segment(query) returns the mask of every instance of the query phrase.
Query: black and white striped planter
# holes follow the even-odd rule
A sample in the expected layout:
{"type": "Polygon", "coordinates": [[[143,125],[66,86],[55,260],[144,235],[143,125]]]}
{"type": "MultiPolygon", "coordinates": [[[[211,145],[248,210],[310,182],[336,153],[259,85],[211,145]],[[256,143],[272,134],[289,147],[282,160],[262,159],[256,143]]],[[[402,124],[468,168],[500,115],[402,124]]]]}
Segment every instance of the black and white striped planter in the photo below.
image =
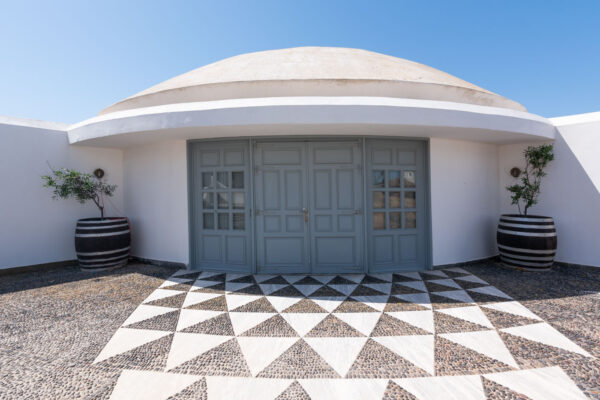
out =
{"type": "Polygon", "coordinates": [[[554,222],[551,217],[537,216],[526,216],[515,214],[505,214],[500,217],[497,233],[497,242],[501,261],[505,266],[525,270],[546,270],[552,267],[557,245],[557,236],[554,222]]]}
{"type": "Polygon", "coordinates": [[[75,245],[78,261],[81,268],[85,270],[101,270],[113,268],[125,265],[127,263],[130,253],[131,236],[130,235],[130,227],[128,219],[123,217],[113,217],[109,218],[90,218],[78,220],[75,235],[75,245]]]}

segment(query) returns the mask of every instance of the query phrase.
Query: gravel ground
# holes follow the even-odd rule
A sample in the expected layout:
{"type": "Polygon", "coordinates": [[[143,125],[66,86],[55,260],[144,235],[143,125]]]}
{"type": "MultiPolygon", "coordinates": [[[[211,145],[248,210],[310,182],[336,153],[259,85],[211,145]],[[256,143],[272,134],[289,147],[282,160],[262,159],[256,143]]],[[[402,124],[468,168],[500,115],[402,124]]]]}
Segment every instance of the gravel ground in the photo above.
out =
{"type": "MultiPolygon", "coordinates": [[[[0,399],[93,399],[108,398],[122,369],[162,370],[167,359],[151,355],[168,353],[173,334],[136,349],[136,360],[118,355],[106,362],[91,364],[130,314],[175,270],[140,264],[133,264],[119,270],[95,274],[82,272],[76,267],[0,276],[0,399]]],[[[463,267],[517,300],[592,355],[594,359],[501,333],[502,339],[522,369],[559,365],[588,397],[600,400],[600,270],[572,267],[556,267],[549,273],[526,273],[503,269],[492,262],[463,267]]],[[[347,378],[423,376],[423,371],[368,339],[347,378]]],[[[451,375],[457,373],[488,373],[506,370],[506,366],[436,336],[436,374],[451,375]]],[[[180,366],[174,372],[213,375],[250,376],[247,367],[232,362],[239,359],[239,347],[233,338],[222,345],[219,352],[209,352],[180,366]]],[[[294,379],[310,377],[335,377],[330,367],[318,362],[297,364],[298,360],[314,357],[310,347],[302,339],[285,352],[279,360],[261,373],[265,377],[285,376],[294,379]]],[[[418,328],[387,316],[380,320],[371,336],[425,334],[418,328]]],[[[341,337],[358,337],[365,336],[329,315],[307,337],[317,337],[333,331],[341,337]]],[[[441,313],[435,313],[436,333],[466,332],[482,328],[466,321],[458,322],[441,313]]],[[[174,331],[180,309],[149,321],[137,322],[134,328],[174,331]]],[[[232,335],[221,330],[229,325],[227,313],[190,328],[186,332],[232,335]]],[[[289,335],[280,318],[276,316],[242,336],[289,335]]],[[[496,328],[532,323],[525,318],[481,308],[496,328]]],[[[522,399],[526,397],[483,378],[487,398],[507,398],[522,399]]],[[[227,312],[224,295],[188,308],[227,312]]],[[[178,394],[177,399],[204,397],[206,383],[203,379],[178,394]]],[[[384,311],[411,311],[424,309],[417,304],[390,299],[384,311]]],[[[372,312],[365,303],[345,300],[335,312],[372,312]]],[[[301,301],[283,312],[308,313],[326,312],[311,302],[301,301]]],[[[391,380],[383,398],[415,398],[391,380]]],[[[449,298],[431,294],[433,310],[464,305],[449,298]]],[[[148,304],[181,309],[185,296],[175,295],[148,304]]],[[[301,386],[295,382],[279,398],[309,398],[301,386]]],[[[271,306],[263,298],[239,311],[272,312],[271,306]]],[[[488,295],[469,292],[479,305],[499,300],[488,295]]],[[[391,294],[410,295],[420,291],[394,284],[391,294]]],[[[297,296],[298,292],[292,285],[271,294],[277,296],[297,296]]],[[[358,286],[355,296],[375,295],[368,286],[358,286]]],[[[224,291],[224,285],[198,290],[208,293],[224,291]]],[[[260,294],[260,287],[253,285],[247,287],[246,294],[260,294]]],[[[429,292],[444,289],[437,284],[426,282],[429,292]]],[[[329,287],[325,287],[320,295],[340,295],[329,287]]],[[[172,288],[186,292],[192,286],[188,283],[172,288]]],[[[347,284],[341,276],[330,284],[347,284]]],[[[286,283],[276,276],[271,284],[286,283]]],[[[463,289],[478,286],[460,282],[463,289]]],[[[305,284],[315,284],[310,278],[305,284]]]]}
{"type": "Polygon", "coordinates": [[[173,273],[172,269],[137,264],[115,271],[94,274],[80,271],[79,267],[68,267],[33,273],[22,273],[0,277],[0,399],[92,399],[106,397],[110,392],[121,370],[104,370],[90,367],[95,357],[131,312],[158,286],[173,273]]]}

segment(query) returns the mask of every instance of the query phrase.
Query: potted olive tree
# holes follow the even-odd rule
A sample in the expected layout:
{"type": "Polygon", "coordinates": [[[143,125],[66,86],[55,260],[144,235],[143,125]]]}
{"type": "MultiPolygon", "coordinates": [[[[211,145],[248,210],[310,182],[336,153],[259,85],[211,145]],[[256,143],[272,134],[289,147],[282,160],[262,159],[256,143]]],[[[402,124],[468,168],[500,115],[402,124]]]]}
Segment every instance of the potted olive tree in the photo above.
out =
{"type": "Polygon", "coordinates": [[[533,205],[537,204],[541,186],[541,180],[546,174],[543,169],[554,159],[553,144],[544,144],[539,146],[529,146],[524,151],[526,165],[519,182],[505,188],[511,193],[512,204],[518,206],[519,214],[505,214],[500,217],[497,233],[497,242],[501,261],[504,266],[525,270],[547,270],[552,266],[557,246],[557,236],[553,219],[547,216],[531,215],[527,212],[533,205]]]}
{"type": "Polygon", "coordinates": [[[116,185],[109,185],[102,180],[103,172],[99,169],[97,176],[65,168],[57,170],[52,170],[52,174],[43,176],[44,187],[53,188],[53,198],[74,198],[81,203],[91,201],[99,208],[100,218],[87,218],[78,220],[75,232],[75,247],[80,267],[85,270],[102,270],[122,266],[127,263],[130,252],[130,230],[128,218],[122,217],[104,217],[104,196],[111,197],[116,189],[116,185]]]}

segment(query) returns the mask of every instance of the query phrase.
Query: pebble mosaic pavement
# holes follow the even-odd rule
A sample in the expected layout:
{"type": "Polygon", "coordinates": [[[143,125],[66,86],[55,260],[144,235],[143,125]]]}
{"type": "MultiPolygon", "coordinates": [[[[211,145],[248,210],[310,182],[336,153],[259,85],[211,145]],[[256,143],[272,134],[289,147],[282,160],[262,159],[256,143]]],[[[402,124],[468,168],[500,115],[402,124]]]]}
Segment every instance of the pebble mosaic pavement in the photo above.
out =
{"type": "MultiPolygon", "coordinates": [[[[577,328],[568,331],[570,338],[555,327],[557,314],[536,312],[486,280],[485,269],[465,267],[431,271],[364,275],[253,275],[179,270],[168,277],[107,335],[101,346],[89,346],[94,358],[73,379],[93,378],[94,373],[110,376],[104,385],[94,391],[77,390],[56,398],[164,399],[424,399],[573,399],[600,398],[597,323],[592,337],[578,342],[577,328]]],[[[597,320],[600,312],[598,291],[581,292],[588,302],[584,316],[597,320]]],[[[15,349],[0,353],[0,367],[9,369],[11,352],[15,349]]],[[[0,398],[46,397],[32,392],[30,396],[3,396],[0,387],[0,398]]],[[[567,322],[568,326],[589,323],[578,314],[578,320],[567,322]]],[[[0,376],[0,386],[19,377],[0,376]]],[[[527,274],[528,279],[536,279],[537,274],[527,274]]]]}

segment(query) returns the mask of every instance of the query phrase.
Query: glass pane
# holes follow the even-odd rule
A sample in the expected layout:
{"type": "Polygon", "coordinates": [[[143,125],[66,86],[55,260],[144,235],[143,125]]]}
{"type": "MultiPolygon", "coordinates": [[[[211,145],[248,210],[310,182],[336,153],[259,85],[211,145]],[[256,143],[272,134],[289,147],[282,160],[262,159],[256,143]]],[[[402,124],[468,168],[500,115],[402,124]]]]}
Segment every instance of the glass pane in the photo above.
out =
{"type": "Polygon", "coordinates": [[[404,207],[407,208],[416,208],[416,192],[412,191],[408,191],[404,193],[404,207]]]}
{"type": "Polygon", "coordinates": [[[373,173],[373,187],[375,187],[380,188],[385,187],[385,171],[381,170],[374,170],[373,173]]]}
{"type": "Polygon", "coordinates": [[[380,191],[377,191],[373,192],[373,208],[385,208],[385,192],[380,191]]]}
{"type": "Polygon", "coordinates": [[[373,213],[373,229],[377,230],[384,229],[385,229],[385,213],[381,212],[377,212],[373,213]]]}
{"type": "Polygon", "coordinates": [[[389,207],[392,208],[401,208],[401,192],[389,192],[389,207]]]}
{"type": "Polygon", "coordinates": [[[208,189],[213,187],[213,173],[211,172],[203,172],[202,175],[202,188],[204,189],[208,189]]]}
{"type": "Polygon", "coordinates": [[[232,172],[232,188],[236,189],[240,189],[244,188],[244,172],[242,171],[236,171],[232,172]]]}
{"type": "Polygon", "coordinates": [[[221,209],[225,209],[229,207],[228,202],[228,193],[217,193],[218,204],[218,208],[221,209]]]}
{"type": "Polygon", "coordinates": [[[207,193],[202,193],[203,207],[205,209],[214,209],[214,193],[210,192],[205,192],[207,193]]]}
{"type": "Polygon", "coordinates": [[[236,230],[244,230],[245,228],[245,214],[241,213],[234,213],[233,216],[233,229],[236,230]]]}
{"type": "Polygon", "coordinates": [[[409,229],[412,228],[416,228],[416,212],[406,212],[405,215],[405,228],[409,229]]]}
{"type": "Polygon", "coordinates": [[[203,216],[203,229],[214,229],[214,214],[212,213],[204,213],[203,216]]]}
{"type": "Polygon", "coordinates": [[[401,171],[390,171],[388,172],[389,176],[389,187],[401,187],[401,171]]]}
{"type": "Polygon", "coordinates": [[[217,188],[223,189],[228,188],[229,184],[229,173],[227,172],[217,172],[217,188]]]}
{"type": "Polygon", "coordinates": [[[218,229],[229,229],[229,214],[227,213],[218,213],[218,229]]]}
{"type": "Polygon", "coordinates": [[[416,186],[416,181],[415,172],[413,171],[404,171],[404,187],[407,188],[415,188],[416,186]]]}
{"type": "Polygon", "coordinates": [[[245,207],[244,194],[243,192],[233,192],[232,195],[232,208],[237,209],[244,209],[245,207]]]}
{"type": "Polygon", "coordinates": [[[401,229],[401,212],[390,212],[389,217],[389,221],[390,229],[401,229]]]}

